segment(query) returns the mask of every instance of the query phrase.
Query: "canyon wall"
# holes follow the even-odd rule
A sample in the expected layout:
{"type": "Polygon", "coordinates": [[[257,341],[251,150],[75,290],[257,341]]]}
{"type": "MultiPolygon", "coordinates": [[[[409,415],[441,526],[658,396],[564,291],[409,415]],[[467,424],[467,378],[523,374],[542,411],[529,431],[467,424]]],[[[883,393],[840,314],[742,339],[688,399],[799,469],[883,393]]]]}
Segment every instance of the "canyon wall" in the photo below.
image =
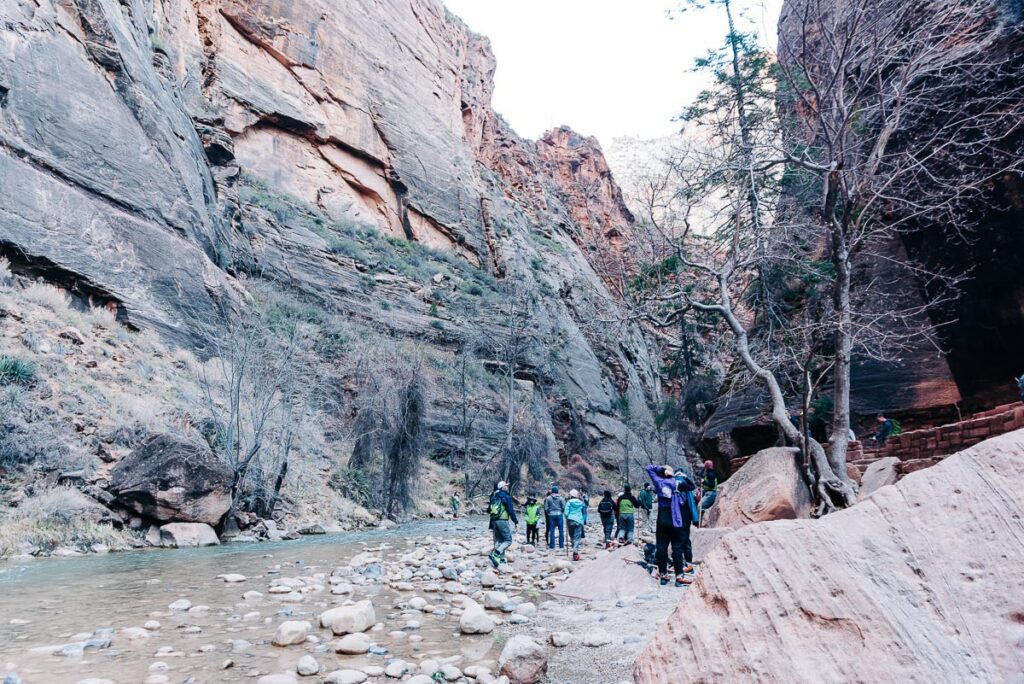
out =
{"type": "MultiPolygon", "coordinates": [[[[939,426],[1017,398],[1015,378],[1024,373],[1024,361],[1018,352],[1024,345],[1024,298],[1022,292],[1024,217],[1024,179],[1018,172],[1001,174],[985,182],[984,191],[956,213],[962,224],[919,218],[881,245],[874,245],[855,257],[854,286],[885,282],[886,309],[909,312],[935,301],[914,325],[932,325],[933,339],[912,339],[902,344],[893,342],[886,362],[855,353],[852,371],[851,409],[858,436],[870,431],[875,414],[898,416],[905,428],[939,426]],[[937,273],[964,276],[955,298],[934,279],[920,274],[937,273]]],[[[1024,108],[1019,88],[1024,40],[1021,24],[1024,8],[1013,0],[991,0],[971,6],[971,14],[998,28],[998,34],[983,48],[994,60],[1009,57],[1008,68],[997,77],[981,68],[959,96],[969,102],[975,93],[1004,96],[1007,111],[1024,108]]],[[[753,392],[723,402],[705,427],[701,449],[716,459],[727,473],[729,454],[750,454],[775,443],[778,435],[763,412],[764,396],[753,392]]],[[[812,54],[825,49],[812,38],[839,13],[861,7],[845,0],[786,0],[779,21],[779,44],[789,41],[812,54]],[[803,46],[801,34],[805,21],[810,39],[803,46]]],[[[888,149],[896,156],[917,140],[928,140],[940,129],[941,112],[930,118],[919,118],[899,131],[888,149]]],[[[1024,159],[1024,133],[1010,120],[983,162],[1002,157],[1024,159]]],[[[933,56],[938,64],[957,59],[957,45],[939,45],[933,56]]],[[[812,115],[805,110],[783,104],[783,115],[801,119],[812,115]]],[[[879,0],[863,7],[868,14],[886,10],[886,2],[879,0]]],[[[917,4],[917,11],[928,12],[949,3],[931,2],[917,4]]],[[[970,168],[971,160],[957,157],[955,162],[970,168]]],[[[970,40],[982,40],[965,28],[970,40]]]]}
{"type": "MultiPolygon", "coordinates": [[[[504,329],[500,296],[459,307],[462,263],[492,287],[512,287],[529,301],[534,340],[522,373],[523,387],[531,387],[565,459],[563,440],[576,416],[599,458],[614,462],[614,441],[628,430],[614,408],[628,400],[634,419],[646,425],[657,385],[656,367],[637,329],[618,324],[613,296],[581,247],[595,235],[610,241],[633,223],[596,144],[561,128],[537,143],[520,139],[490,106],[495,61],[486,38],[473,34],[437,0],[255,0],[40,0],[1,0],[0,5],[0,253],[18,274],[50,280],[87,303],[111,307],[127,327],[156,330],[167,340],[198,350],[222,329],[226,315],[250,301],[249,283],[268,282],[309,304],[396,338],[422,339],[440,350],[455,350],[470,333],[492,338],[504,329]],[[409,242],[455,260],[452,272],[416,273],[408,268],[409,242]]],[[[442,402],[433,426],[441,443],[450,432],[442,402]]]]}

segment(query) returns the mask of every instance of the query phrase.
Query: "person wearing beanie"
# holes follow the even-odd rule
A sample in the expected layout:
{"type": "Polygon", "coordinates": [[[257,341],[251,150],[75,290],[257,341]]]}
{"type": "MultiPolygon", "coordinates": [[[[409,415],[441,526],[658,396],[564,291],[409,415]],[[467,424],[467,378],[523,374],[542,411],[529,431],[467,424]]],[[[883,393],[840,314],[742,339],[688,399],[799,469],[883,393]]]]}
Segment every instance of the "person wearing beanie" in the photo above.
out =
{"type": "Polygon", "coordinates": [[[612,532],[614,525],[615,507],[615,503],[609,490],[605,490],[597,508],[601,520],[604,533],[604,541],[606,549],[612,547],[612,532]]]}
{"type": "Polygon", "coordinates": [[[544,510],[546,521],[546,535],[547,545],[549,549],[555,549],[555,533],[557,530],[558,536],[558,549],[564,548],[564,526],[563,519],[565,508],[565,502],[560,495],[558,485],[553,485],[549,494],[544,501],[544,510]]]}
{"type": "Polygon", "coordinates": [[[632,493],[631,486],[627,484],[615,504],[618,521],[618,539],[621,544],[628,544],[632,543],[634,538],[635,520],[636,511],[640,508],[640,502],[632,493]]]}

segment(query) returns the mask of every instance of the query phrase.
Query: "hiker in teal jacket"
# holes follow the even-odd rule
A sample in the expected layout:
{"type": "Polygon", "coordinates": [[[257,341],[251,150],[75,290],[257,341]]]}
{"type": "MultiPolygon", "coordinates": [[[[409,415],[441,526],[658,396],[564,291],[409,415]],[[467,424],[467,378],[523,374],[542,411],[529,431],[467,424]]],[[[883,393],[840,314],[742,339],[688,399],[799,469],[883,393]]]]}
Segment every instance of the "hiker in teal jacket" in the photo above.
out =
{"type": "Polygon", "coordinates": [[[579,548],[582,538],[584,525],[586,521],[587,513],[587,506],[581,498],[578,491],[574,489],[570,491],[570,497],[565,505],[565,516],[568,535],[571,541],[574,561],[580,561],[579,548]]]}

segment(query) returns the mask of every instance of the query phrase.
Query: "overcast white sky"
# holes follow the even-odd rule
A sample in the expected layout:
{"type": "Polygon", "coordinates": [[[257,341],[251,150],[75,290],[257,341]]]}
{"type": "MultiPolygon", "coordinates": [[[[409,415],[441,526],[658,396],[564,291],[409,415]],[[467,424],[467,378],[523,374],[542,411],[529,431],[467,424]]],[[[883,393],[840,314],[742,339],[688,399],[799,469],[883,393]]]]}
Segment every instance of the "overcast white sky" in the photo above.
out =
{"type": "MultiPolygon", "coordinates": [[[[666,136],[678,129],[672,120],[704,84],[700,76],[689,72],[696,57],[723,43],[726,30],[725,18],[717,8],[686,12],[670,20],[665,14],[680,4],[679,0],[443,0],[450,10],[465,20],[472,30],[490,37],[497,60],[494,106],[521,135],[535,139],[546,130],[565,123],[583,134],[595,135],[606,148],[614,137],[625,135],[647,138],[666,136]]],[[[775,25],[782,0],[736,0],[759,33],[774,45],[775,25]]]]}

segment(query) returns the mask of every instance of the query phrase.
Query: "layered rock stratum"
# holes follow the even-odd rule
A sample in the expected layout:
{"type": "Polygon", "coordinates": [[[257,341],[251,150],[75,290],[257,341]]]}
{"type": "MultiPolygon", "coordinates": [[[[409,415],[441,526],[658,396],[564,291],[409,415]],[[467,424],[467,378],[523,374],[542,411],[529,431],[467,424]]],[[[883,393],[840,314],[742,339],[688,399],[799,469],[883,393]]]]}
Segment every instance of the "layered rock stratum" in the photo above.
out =
{"type": "MultiPolygon", "coordinates": [[[[0,252],[20,275],[42,278],[75,294],[81,301],[114,309],[123,325],[158,331],[166,340],[202,351],[206,339],[221,334],[227,313],[248,304],[253,281],[270,283],[309,304],[391,337],[421,339],[449,352],[471,333],[493,338],[503,327],[496,287],[510,282],[530,300],[536,341],[520,375],[535,388],[532,404],[547,411],[547,434],[560,442],[578,418],[597,451],[627,430],[613,408],[626,400],[642,424],[657,382],[656,365],[636,329],[607,323],[617,318],[613,297],[581,247],[596,236],[608,241],[628,229],[632,219],[596,145],[562,129],[536,143],[519,138],[490,106],[495,60],[486,39],[473,33],[437,0],[317,1],[162,0],[154,3],[83,0],[69,2],[5,0],[0,7],[0,252]]],[[[451,425],[441,404],[431,426],[441,448],[450,448],[451,425]]]]}
{"type": "Polygon", "coordinates": [[[1014,681],[1024,669],[1024,590],[1024,430],[988,440],[877,491],[860,504],[818,520],[784,520],[751,525],[726,535],[706,558],[696,581],[639,657],[634,673],[638,683],[682,681],[749,681],[836,682],[840,681],[975,682],[1014,681]]]}

